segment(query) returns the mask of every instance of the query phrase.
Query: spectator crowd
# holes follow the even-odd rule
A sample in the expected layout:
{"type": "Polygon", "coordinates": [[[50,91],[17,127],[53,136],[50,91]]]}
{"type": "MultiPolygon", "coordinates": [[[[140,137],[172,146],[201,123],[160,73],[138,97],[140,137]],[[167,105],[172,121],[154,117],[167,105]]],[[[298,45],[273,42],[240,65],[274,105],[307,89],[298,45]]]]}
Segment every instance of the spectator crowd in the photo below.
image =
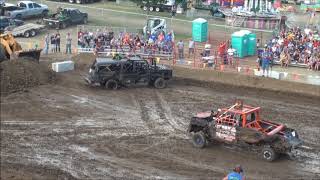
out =
{"type": "MultiPolygon", "coordinates": [[[[307,28],[303,29],[298,27],[296,27],[286,30],[288,31],[282,31],[276,36],[267,42],[265,46],[265,52],[263,55],[268,56],[272,59],[279,62],[282,67],[287,67],[291,64],[295,64],[308,67],[308,69],[313,70],[320,70],[320,42],[319,31],[316,29],[307,28]]],[[[258,58],[262,58],[261,56],[258,58]]]]}
{"type": "Polygon", "coordinates": [[[98,29],[94,32],[80,29],[78,32],[78,48],[86,48],[93,49],[97,52],[106,52],[112,50],[116,50],[117,52],[122,51],[147,54],[171,54],[173,51],[173,44],[174,38],[172,33],[170,32],[166,34],[163,32],[151,34],[148,34],[144,36],[138,33],[121,32],[117,33],[111,30],[106,30],[102,31],[98,29]]]}

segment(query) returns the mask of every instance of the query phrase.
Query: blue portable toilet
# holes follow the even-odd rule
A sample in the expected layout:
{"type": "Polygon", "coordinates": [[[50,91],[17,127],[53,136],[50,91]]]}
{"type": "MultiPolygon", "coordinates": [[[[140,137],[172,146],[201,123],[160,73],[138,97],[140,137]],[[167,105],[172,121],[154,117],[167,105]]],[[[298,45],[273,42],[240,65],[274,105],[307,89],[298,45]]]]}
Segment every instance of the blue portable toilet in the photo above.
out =
{"type": "Polygon", "coordinates": [[[208,24],[207,20],[206,20],[202,18],[197,18],[199,19],[195,19],[192,23],[192,37],[193,41],[198,42],[206,42],[208,39],[208,24]]]}

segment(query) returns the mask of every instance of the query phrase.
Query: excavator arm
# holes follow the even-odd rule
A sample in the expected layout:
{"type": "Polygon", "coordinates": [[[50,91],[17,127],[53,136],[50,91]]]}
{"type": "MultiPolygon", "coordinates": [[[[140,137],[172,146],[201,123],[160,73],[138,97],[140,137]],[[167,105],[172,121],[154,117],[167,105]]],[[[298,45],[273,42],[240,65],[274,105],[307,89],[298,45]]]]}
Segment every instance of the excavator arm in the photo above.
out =
{"type": "Polygon", "coordinates": [[[0,34],[0,60],[15,59],[16,59],[19,57],[27,57],[30,59],[34,60],[39,61],[41,49],[31,50],[23,51],[21,46],[15,39],[12,34],[0,34]]]}

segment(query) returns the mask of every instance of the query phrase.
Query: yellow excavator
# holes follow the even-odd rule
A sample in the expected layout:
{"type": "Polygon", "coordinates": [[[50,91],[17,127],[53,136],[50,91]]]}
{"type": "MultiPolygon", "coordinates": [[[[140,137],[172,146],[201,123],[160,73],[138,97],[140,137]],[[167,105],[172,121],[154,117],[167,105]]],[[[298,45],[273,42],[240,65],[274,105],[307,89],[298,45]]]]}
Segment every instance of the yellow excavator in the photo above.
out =
{"type": "Polygon", "coordinates": [[[22,57],[25,59],[31,60],[39,62],[40,54],[42,50],[43,49],[37,49],[23,50],[21,46],[15,39],[11,33],[1,33],[0,36],[0,62],[5,60],[16,59],[22,57]]]}

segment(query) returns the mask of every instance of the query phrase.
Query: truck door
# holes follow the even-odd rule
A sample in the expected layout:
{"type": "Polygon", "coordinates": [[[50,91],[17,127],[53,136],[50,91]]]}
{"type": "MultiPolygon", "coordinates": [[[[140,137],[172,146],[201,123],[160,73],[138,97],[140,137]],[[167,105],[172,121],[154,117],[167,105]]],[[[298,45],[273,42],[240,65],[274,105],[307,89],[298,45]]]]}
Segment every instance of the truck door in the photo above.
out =
{"type": "Polygon", "coordinates": [[[33,3],[28,3],[27,6],[27,11],[25,11],[25,13],[27,17],[34,16],[36,14],[34,10],[33,3]]]}
{"type": "Polygon", "coordinates": [[[82,20],[82,16],[79,10],[73,10],[69,12],[71,13],[70,14],[71,22],[74,24],[80,23],[82,20]]]}
{"type": "Polygon", "coordinates": [[[137,73],[138,72],[134,71],[134,68],[133,61],[126,61],[126,62],[122,64],[122,68],[120,74],[120,80],[122,84],[126,85],[135,84],[137,75],[137,73]]]}
{"type": "Polygon", "coordinates": [[[31,3],[33,4],[33,16],[38,15],[40,15],[42,12],[42,8],[39,4],[35,3],[31,3]]]}
{"type": "Polygon", "coordinates": [[[149,66],[147,62],[148,61],[142,60],[140,61],[134,61],[134,71],[137,73],[136,80],[137,83],[148,83],[150,78],[149,66]]]}

